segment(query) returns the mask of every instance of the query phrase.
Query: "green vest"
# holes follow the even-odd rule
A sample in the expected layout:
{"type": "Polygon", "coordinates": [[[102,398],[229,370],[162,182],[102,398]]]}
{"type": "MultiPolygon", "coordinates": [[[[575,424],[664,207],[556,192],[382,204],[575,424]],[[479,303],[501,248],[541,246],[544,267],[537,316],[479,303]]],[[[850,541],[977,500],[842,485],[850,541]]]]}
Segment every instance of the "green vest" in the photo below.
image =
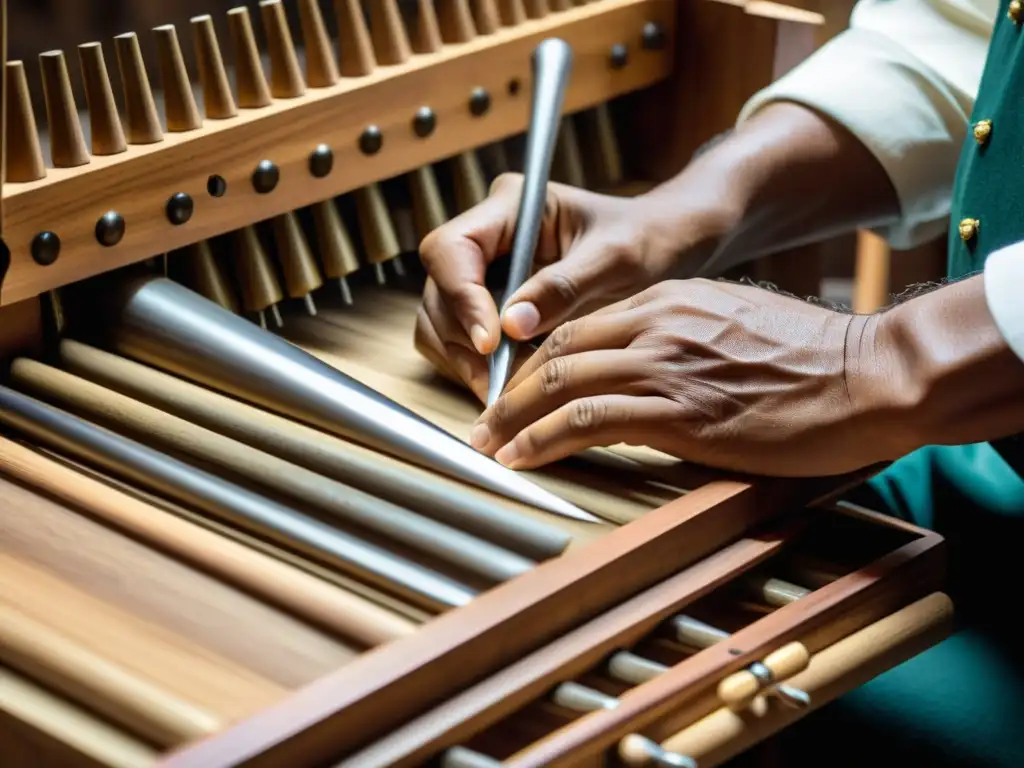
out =
{"type": "MultiPolygon", "coordinates": [[[[957,279],[983,270],[986,258],[996,250],[1024,239],[1024,25],[1024,7],[1021,0],[1002,0],[969,129],[963,146],[952,196],[947,269],[948,278],[957,279]]],[[[1020,474],[1024,475],[1024,436],[993,442],[993,446],[1020,474]]]]}

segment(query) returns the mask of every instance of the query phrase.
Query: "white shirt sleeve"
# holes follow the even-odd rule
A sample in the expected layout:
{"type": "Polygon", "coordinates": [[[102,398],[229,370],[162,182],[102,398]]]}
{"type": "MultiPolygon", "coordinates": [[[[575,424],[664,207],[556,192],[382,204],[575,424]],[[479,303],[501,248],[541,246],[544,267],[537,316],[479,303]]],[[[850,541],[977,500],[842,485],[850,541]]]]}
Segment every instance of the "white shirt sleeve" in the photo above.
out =
{"type": "Polygon", "coordinates": [[[848,29],[779,80],[753,96],[744,107],[739,118],[740,124],[771,102],[788,101],[804,104],[845,126],[875,155],[893,182],[902,210],[899,221],[878,231],[895,248],[909,248],[940,235],[948,225],[953,180],[985,60],[999,0],[859,0],[848,29]]]}
{"type": "Polygon", "coordinates": [[[1024,303],[1021,299],[1021,290],[1024,285],[1024,242],[1019,242],[991,253],[987,258],[984,269],[984,286],[987,305],[997,327],[1009,346],[1020,359],[1024,361],[1024,303]]]}

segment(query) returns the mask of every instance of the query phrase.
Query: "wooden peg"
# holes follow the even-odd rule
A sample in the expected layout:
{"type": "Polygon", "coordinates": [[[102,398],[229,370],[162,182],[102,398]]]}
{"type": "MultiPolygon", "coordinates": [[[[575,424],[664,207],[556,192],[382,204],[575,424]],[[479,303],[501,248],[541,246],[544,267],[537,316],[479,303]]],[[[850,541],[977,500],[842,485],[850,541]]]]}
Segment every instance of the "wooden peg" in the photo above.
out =
{"type": "Polygon", "coordinates": [[[210,15],[202,15],[191,18],[193,40],[204,104],[205,117],[209,119],[224,119],[236,116],[238,112],[217,38],[213,20],[210,15]]]}
{"type": "Polygon", "coordinates": [[[488,185],[475,152],[469,151],[458,154],[453,160],[453,175],[456,204],[459,213],[463,212],[482,202],[488,196],[488,185]]]}
{"type": "Polygon", "coordinates": [[[747,707],[764,688],[780,683],[806,669],[810,660],[810,654],[802,643],[792,642],[766,656],[758,665],[752,665],[763,669],[767,674],[757,674],[749,668],[733,674],[722,680],[718,687],[718,698],[727,706],[735,711],[747,707]]]}
{"type": "Polygon", "coordinates": [[[416,169],[409,174],[410,189],[412,194],[413,208],[418,237],[420,241],[431,232],[444,224],[448,219],[434,169],[430,164],[416,169]]]}
{"type": "Polygon", "coordinates": [[[54,50],[39,54],[39,58],[43,85],[52,164],[57,168],[77,167],[90,162],[90,156],[85,143],[63,51],[54,50]]]}
{"type": "Polygon", "coordinates": [[[126,136],[129,144],[150,144],[163,140],[163,133],[136,33],[129,32],[115,37],[114,41],[124,96],[126,136]]]}
{"type": "Polygon", "coordinates": [[[527,18],[526,10],[524,4],[524,0],[498,0],[499,4],[499,14],[501,21],[504,26],[513,27],[524,23],[527,18]]]}
{"type": "Polygon", "coordinates": [[[200,241],[170,255],[169,268],[171,277],[230,311],[237,313],[239,308],[237,299],[223,268],[213,253],[208,241],[200,241]]]}
{"type": "Polygon", "coordinates": [[[546,17],[549,14],[550,10],[547,0],[523,0],[526,14],[529,19],[538,19],[546,17]]]}
{"type": "Polygon", "coordinates": [[[452,44],[466,43],[475,38],[476,31],[471,12],[467,0],[437,0],[437,13],[442,39],[445,43],[452,44]]]}
{"type": "Polygon", "coordinates": [[[15,667],[91,707],[163,747],[170,747],[214,733],[223,725],[216,716],[180,699],[110,660],[97,655],[47,626],[0,603],[0,656],[5,664],[15,667]]]}
{"type": "Polygon", "coordinates": [[[711,646],[728,638],[728,633],[722,630],[688,616],[678,615],[671,619],[671,624],[678,642],[685,646],[700,650],[711,646]]]}
{"type": "Polygon", "coordinates": [[[569,10],[574,7],[574,0],[549,0],[550,10],[554,12],[561,12],[569,10]]]}
{"type": "Polygon", "coordinates": [[[324,272],[329,279],[342,279],[357,271],[360,266],[356,250],[334,201],[329,199],[316,204],[312,208],[316,233],[317,249],[324,272]]]}
{"type": "Polygon", "coordinates": [[[510,163],[504,142],[499,141],[479,148],[476,152],[484,172],[485,177],[489,182],[498,176],[511,170],[510,163]]]}
{"type": "Polygon", "coordinates": [[[112,155],[126,151],[127,146],[119,112],[114,97],[105,61],[102,44],[98,42],[84,43],[78,47],[80,65],[89,115],[92,151],[92,155],[112,155]]]}
{"type": "Polygon", "coordinates": [[[239,106],[243,108],[261,108],[269,105],[272,100],[270,88],[267,82],[248,9],[243,6],[229,9],[227,14],[232,45],[234,53],[235,74],[239,106]]]}
{"type": "Polygon", "coordinates": [[[381,190],[378,184],[374,183],[360,189],[354,193],[363,248],[367,259],[371,264],[380,264],[397,256],[401,253],[397,235],[381,190]]]}
{"type": "MultiPolygon", "coordinates": [[[[321,287],[323,283],[317,264],[295,213],[290,211],[273,218],[273,228],[278,257],[288,296],[292,298],[306,298],[311,293],[321,287]]],[[[315,314],[315,309],[306,301],[311,314],[315,314]]]]}
{"type": "Polygon", "coordinates": [[[168,131],[179,132],[194,130],[200,127],[202,123],[174,25],[164,25],[154,28],[159,68],[165,106],[165,118],[168,131]]]}
{"type": "Polygon", "coordinates": [[[411,48],[396,0],[370,0],[370,23],[373,45],[378,63],[386,65],[393,65],[403,63],[411,57],[411,48]]]}
{"type": "Polygon", "coordinates": [[[254,227],[247,226],[235,232],[233,255],[233,269],[241,294],[243,306],[247,312],[261,313],[273,307],[285,297],[278,282],[275,271],[254,227]]]}
{"type": "Polygon", "coordinates": [[[585,111],[575,116],[581,149],[586,157],[586,167],[590,175],[594,176],[596,184],[608,188],[621,184],[623,179],[623,171],[621,155],[610,110],[607,104],[601,104],[593,109],[585,111]]]}
{"type": "Polygon", "coordinates": [[[6,145],[4,149],[6,156],[5,182],[25,182],[37,180],[46,177],[46,168],[41,149],[23,62],[19,61],[8,61],[5,68],[6,132],[6,145]]]}
{"type": "Polygon", "coordinates": [[[335,0],[335,5],[338,28],[340,74],[345,77],[356,77],[368,75],[376,68],[376,60],[373,46],[361,5],[360,0],[335,0]]]}
{"type": "Polygon", "coordinates": [[[433,0],[418,0],[415,29],[412,38],[413,50],[419,54],[435,53],[441,50],[443,46],[438,20],[433,0]]]}
{"type": "Polygon", "coordinates": [[[488,35],[496,33],[501,25],[501,19],[497,4],[497,0],[472,0],[471,4],[473,17],[477,33],[481,35],[488,35]]]}
{"type": "Polygon", "coordinates": [[[587,182],[585,175],[581,149],[572,116],[565,115],[561,122],[553,160],[551,178],[555,181],[579,188],[586,188],[587,182]]]}
{"type": "Polygon", "coordinates": [[[327,87],[336,83],[340,79],[330,39],[327,33],[318,0],[300,0],[298,5],[306,62],[306,80],[308,85],[313,88],[327,87]]]}
{"type": "Polygon", "coordinates": [[[260,8],[268,50],[270,69],[271,95],[275,98],[295,98],[305,94],[305,86],[282,0],[261,0],[260,8]]]}

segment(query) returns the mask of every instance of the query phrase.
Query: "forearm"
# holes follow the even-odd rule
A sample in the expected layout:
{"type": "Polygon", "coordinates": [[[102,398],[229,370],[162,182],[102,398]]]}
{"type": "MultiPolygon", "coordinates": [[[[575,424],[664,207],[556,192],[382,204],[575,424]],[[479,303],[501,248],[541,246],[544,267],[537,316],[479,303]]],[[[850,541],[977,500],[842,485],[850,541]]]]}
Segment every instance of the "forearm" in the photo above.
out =
{"type": "Polygon", "coordinates": [[[1013,352],[995,321],[986,298],[985,277],[980,275],[948,285],[917,297],[866,320],[862,337],[853,340],[848,350],[851,396],[876,408],[881,403],[878,416],[890,422],[903,451],[931,444],[954,445],[992,440],[1024,432],[1024,362],[1013,352]]]}
{"type": "Polygon", "coordinates": [[[870,151],[842,126],[800,105],[782,102],[768,106],[694,161],[676,177],[647,194],[644,201],[656,219],[667,247],[676,247],[683,258],[682,271],[691,273],[707,264],[710,274],[786,247],[817,240],[858,227],[885,223],[899,217],[899,202],[887,175],[870,151]],[[709,235],[700,243],[693,243],[694,221],[709,235]]]}

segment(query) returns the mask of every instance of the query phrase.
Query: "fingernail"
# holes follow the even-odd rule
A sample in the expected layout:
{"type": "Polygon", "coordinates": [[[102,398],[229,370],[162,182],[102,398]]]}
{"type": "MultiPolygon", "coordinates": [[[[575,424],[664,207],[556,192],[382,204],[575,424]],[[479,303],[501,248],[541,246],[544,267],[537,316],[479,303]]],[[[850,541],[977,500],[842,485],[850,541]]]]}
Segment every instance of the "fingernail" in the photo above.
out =
{"type": "Polygon", "coordinates": [[[470,443],[473,448],[477,450],[482,450],[490,442],[490,434],[489,429],[486,424],[481,424],[476,425],[471,432],[470,439],[470,443]]]}
{"type": "Polygon", "coordinates": [[[512,464],[519,458],[519,452],[514,440],[501,448],[496,454],[494,458],[500,463],[506,466],[510,466],[512,464]]]}
{"type": "Polygon", "coordinates": [[[470,338],[476,349],[480,354],[486,354],[489,338],[487,331],[481,324],[473,325],[470,331],[470,338]]]}
{"type": "Polygon", "coordinates": [[[505,323],[512,334],[520,338],[532,335],[540,324],[541,319],[539,311],[536,306],[528,302],[521,302],[513,305],[506,310],[504,314],[505,323]]]}

